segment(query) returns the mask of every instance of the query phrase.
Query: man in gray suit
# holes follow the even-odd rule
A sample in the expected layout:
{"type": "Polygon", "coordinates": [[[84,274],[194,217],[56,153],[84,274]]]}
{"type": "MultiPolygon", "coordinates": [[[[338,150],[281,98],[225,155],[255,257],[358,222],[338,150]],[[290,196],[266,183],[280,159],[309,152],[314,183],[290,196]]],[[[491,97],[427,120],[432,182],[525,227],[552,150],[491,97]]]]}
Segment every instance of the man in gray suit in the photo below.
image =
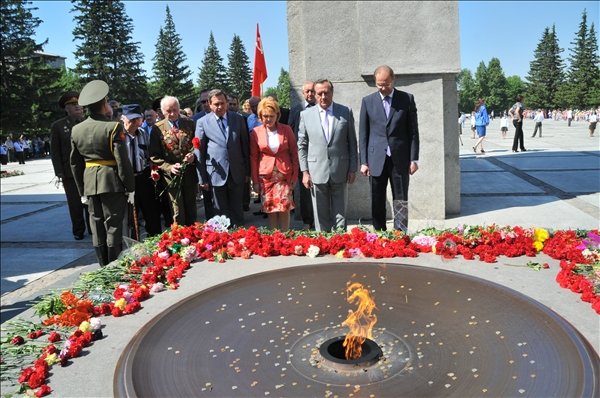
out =
{"type": "Polygon", "coordinates": [[[235,112],[229,112],[226,94],[222,90],[216,89],[208,93],[209,104],[212,112],[207,114],[198,120],[196,124],[196,137],[200,138],[201,142],[199,154],[198,170],[202,189],[212,189],[214,210],[216,214],[226,216],[230,219],[232,226],[243,226],[243,192],[244,184],[250,178],[248,133],[244,117],[235,112]]]}
{"type": "Polygon", "coordinates": [[[346,228],[347,184],[354,182],[358,165],[357,141],[352,110],[345,106],[333,102],[333,85],[329,80],[323,79],[315,82],[315,93],[318,105],[305,110],[301,113],[298,134],[298,141],[300,168],[303,174],[302,182],[305,187],[311,189],[315,222],[316,231],[330,231],[334,228],[346,228]]]}
{"type": "Polygon", "coordinates": [[[406,232],[408,224],[408,196],[409,176],[418,171],[419,147],[419,139],[417,111],[413,95],[394,88],[394,72],[389,66],[383,65],[376,68],[374,76],[378,91],[363,98],[361,106],[359,134],[361,165],[361,174],[370,177],[372,206],[373,227],[377,230],[386,230],[386,198],[388,179],[391,183],[394,209],[394,228],[406,232]]]}

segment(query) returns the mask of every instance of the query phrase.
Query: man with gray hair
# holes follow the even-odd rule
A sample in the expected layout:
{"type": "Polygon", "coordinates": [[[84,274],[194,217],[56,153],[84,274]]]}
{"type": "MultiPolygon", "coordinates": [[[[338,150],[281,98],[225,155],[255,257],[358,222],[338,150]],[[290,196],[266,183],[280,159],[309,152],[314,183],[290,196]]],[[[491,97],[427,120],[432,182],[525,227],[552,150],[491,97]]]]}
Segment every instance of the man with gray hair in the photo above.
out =
{"type": "Polygon", "coordinates": [[[212,189],[213,201],[215,213],[229,217],[232,226],[243,226],[243,195],[244,183],[250,180],[248,131],[244,118],[239,113],[228,111],[228,103],[226,94],[222,90],[216,89],[208,92],[208,98],[211,111],[196,122],[196,135],[200,140],[199,161],[197,165],[202,189],[212,189]]]}
{"type": "Polygon", "coordinates": [[[192,143],[195,126],[193,121],[188,118],[180,117],[180,106],[177,97],[166,96],[161,100],[160,107],[165,118],[154,124],[151,132],[149,153],[151,162],[158,167],[161,172],[170,199],[173,216],[173,221],[180,225],[193,225],[197,219],[196,200],[198,177],[194,165],[197,161],[192,143]]]}

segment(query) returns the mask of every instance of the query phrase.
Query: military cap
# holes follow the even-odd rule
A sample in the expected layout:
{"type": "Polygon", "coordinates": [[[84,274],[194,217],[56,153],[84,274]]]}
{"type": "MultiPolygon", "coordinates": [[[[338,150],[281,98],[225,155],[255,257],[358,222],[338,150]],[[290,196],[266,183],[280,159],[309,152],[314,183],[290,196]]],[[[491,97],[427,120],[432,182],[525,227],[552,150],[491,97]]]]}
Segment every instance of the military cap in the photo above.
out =
{"type": "Polygon", "coordinates": [[[81,106],[85,106],[96,103],[100,101],[105,98],[109,91],[109,87],[107,83],[101,80],[94,80],[87,83],[82,90],[79,97],[79,103],[81,106]]]}
{"type": "Polygon", "coordinates": [[[142,118],[142,110],[140,105],[138,104],[127,104],[122,106],[122,114],[127,117],[128,120],[130,120],[138,118],[142,118]]]}
{"type": "Polygon", "coordinates": [[[68,91],[61,96],[58,102],[59,106],[64,109],[67,104],[76,104],[78,103],[79,93],[75,91],[68,91]]]}

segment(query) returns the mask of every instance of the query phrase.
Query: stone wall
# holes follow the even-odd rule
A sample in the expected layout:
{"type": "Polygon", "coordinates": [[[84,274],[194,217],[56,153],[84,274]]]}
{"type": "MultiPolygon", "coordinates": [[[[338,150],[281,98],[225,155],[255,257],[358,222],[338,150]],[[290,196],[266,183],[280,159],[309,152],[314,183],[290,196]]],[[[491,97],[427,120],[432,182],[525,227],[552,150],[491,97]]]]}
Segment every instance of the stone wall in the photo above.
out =
{"type": "MultiPolygon", "coordinates": [[[[414,94],[418,112],[421,145],[419,170],[411,179],[409,194],[411,230],[428,226],[435,226],[449,214],[458,213],[460,209],[460,182],[457,96],[455,78],[460,69],[458,14],[458,2],[333,1],[325,2],[287,1],[290,76],[293,89],[292,102],[301,101],[301,86],[306,79],[328,78],[334,85],[334,101],[353,108],[358,132],[361,98],[377,90],[372,73],[378,65],[387,64],[394,70],[396,76],[395,87],[414,94]]],[[[356,219],[370,219],[370,196],[368,178],[361,175],[349,190],[348,217],[356,219]]],[[[391,219],[391,193],[389,193],[387,208],[391,219]]]]}

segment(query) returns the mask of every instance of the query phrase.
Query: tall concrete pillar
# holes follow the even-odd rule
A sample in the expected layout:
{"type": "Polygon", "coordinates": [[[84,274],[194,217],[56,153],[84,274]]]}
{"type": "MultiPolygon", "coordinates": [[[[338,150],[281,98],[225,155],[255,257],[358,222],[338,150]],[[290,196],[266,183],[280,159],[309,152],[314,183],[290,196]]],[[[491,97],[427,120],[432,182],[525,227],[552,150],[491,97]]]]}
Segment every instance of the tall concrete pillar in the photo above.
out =
{"type": "MultiPolygon", "coordinates": [[[[327,2],[287,1],[290,77],[293,89],[292,101],[300,101],[303,80],[326,78],[334,83],[334,101],[349,106],[353,109],[358,130],[361,98],[376,91],[373,73],[378,65],[387,64],[395,71],[395,88],[414,94],[418,112],[420,139],[420,152],[419,171],[411,177],[409,192],[409,229],[414,231],[425,227],[440,227],[446,215],[460,213],[460,180],[457,93],[455,79],[460,70],[458,4],[454,1],[331,1],[327,2]]],[[[370,225],[370,195],[368,178],[361,175],[349,190],[348,216],[370,225]]],[[[390,219],[392,199],[389,191],[387,207],[390,219]]]]}

